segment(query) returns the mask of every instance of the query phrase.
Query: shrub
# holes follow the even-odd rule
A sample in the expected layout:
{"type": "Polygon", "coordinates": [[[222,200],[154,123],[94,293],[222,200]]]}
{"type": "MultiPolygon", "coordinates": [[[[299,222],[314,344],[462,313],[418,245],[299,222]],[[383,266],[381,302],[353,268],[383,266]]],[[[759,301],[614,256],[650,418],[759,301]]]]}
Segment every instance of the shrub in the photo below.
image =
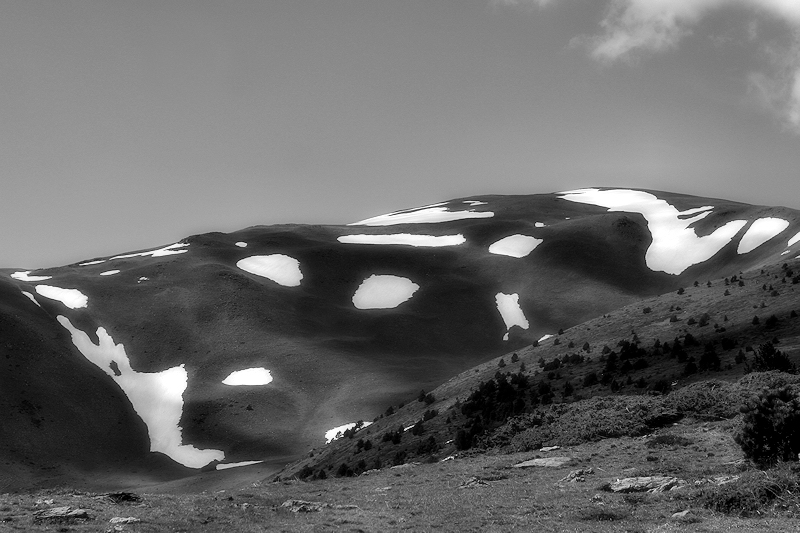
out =
{"type": "Polygon", "coordinates": [[[789,386],[778,389],[767,389],[756,398],[752,399],[740,409],[743,415],[741,431],[735,435],[735,440],[742,449],[746,457],[760,466],[773,464],[779,461],[796,461],[800,450],[800,402],[789,386]]]}
{"type": "Polygon", "coordinates": [[[761,514],[762,510],[773,504],[776,499],[783,500],[784,504],[790,503],[785,500],[797,500],[793,494],[797,492],[798,484],[798,476],[795,468],[785,465],[781,465],[773,469],[764,472],[760,471],[752,471],[743,473],[738,480],[718,486],[711,487],[701,492],[699,500],[703,506],[718,512],[746,517],[761,514]]]}
{"type": "Polygon", "coordinates": [[[501,358],[498,363],[498,367],[502,368],[506,366],[506,364],[503,358],[501,358]]]}
{"type": "Polygon", "coordinates": [[[516,352],[512,354],[511,361],[513,363],[515,363],[519,361],[519,357],[517,353],[516,352]]]}
{"type": "Polygon", "coordinates": [[[754,352],[753,363],[748,369],[749,371],[762,372],[773,370],[777,370],[793,374],[797,372],[796,367],[788,358],[785,354],[774,348],[774,342],[768,342],[763,344],[754,352]]]}
{"type": "Polygon", "coordinates": [[[652,309],[649,307],[644,307],[643,310],[643,314],[647,314],[651,313],[652,309]]]}

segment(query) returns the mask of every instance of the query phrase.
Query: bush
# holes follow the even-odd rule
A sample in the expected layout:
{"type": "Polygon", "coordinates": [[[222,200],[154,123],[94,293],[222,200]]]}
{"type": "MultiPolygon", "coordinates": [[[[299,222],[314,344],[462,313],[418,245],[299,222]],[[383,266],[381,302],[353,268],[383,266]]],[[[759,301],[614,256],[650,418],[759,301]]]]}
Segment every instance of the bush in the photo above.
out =
{"type": "Polygon", "coordinates": [[[760,466],[773,464],[779,461],[797,461],[800,450],[800,402],[789,386],[778,389],[767,389],[756,398],[749,401],[740,409],[743,414],[741,431],[735,435],[735,440],[742,449],[746,457],[760,466]]]}
{"type": "Polygon", "coordinates": [[[776,499],[783,500],[784,504],[790,503],[785,500],[796,500],[796,494],[798,486],[798,474],[795,467],[784,464],[765,472],[759,471],[744,472],[736,481],[709,488],[701,492],[699,500],[703,506],[718,512],[745,517],[761,514],[762,510],[773,504],[776,499]]]}
{"type": "Polygon", "coordinates": [[[785,354],[775,348],[773,342],[768,342],[761,345],[755,352],[752,365],[748,367],[748,371],[763,372],[773,370],[781,371],[793,374],[797,372],[796,367],[788,358],[785,354]]]}

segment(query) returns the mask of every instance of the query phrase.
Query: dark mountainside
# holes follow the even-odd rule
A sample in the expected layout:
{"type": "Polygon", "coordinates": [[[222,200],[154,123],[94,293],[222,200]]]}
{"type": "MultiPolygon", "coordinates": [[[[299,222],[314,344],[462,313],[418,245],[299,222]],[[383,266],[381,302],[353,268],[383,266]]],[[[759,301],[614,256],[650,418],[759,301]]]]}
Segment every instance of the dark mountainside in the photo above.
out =
{"type": "MultiPolygon", "coordinates": [[[[668,328],[657,337],[662,342],[685,337],[689,312],[661,309],[672,298],[651,300],[652,313],[642,312],[643,301],[686,287],[698,315],[735,335],[736,350],[720,355],[723,371],[740,345],[762,342],[761,334],[745,332],[747,314],[777,316],[777,328],[790,327],[794,296],[791,276],[784,285],[779,269],[799,254],[800,213],[789,208],[756,206],[669,193],[609,190],[520,196],[482,196],[413,209],[347,226],[274,226],[192,236],[166,248],[31,272],[3,268],[0,275],[0,405],[7,414],[0,432],[0,488],[85,481],[87,471],[106,487],[119,480],[154,483],[188,476],[222,463],[264,460],[278,468],[324,444],[326,430],[359,420],[371,420],[423,390],[437,390],[435,401],[420,412],[437,409],[442,424],[453,401],[496,373],[499,355],[514,373],[524,361],[529,373],[542,370],[537,361],[567,354],[550,339],[532,347],[544,334],[555,334],[604,315],[622,317],[602,336],[592,321],[592,336],[558,336],[570,351],[593,361],[576,363],[551,382],[558,402],[569,377],[577,393],[589,396],[612,384],[579,385],[592,370],[601,378],[600,352],[636,332],[648,351],[656,335],[631,317],[653,319],[668,328]],[[753,308],[737,291],[748,290],[762,268],[777,276],[762,296],[767,305],[781,304],[771,313],[753,308]],[[266,368],[273,379],[267,383],[234,386],[221,383],[234,371],[266,368]],[[368,244],[338,240],[350,236],[424,236],[414,244],[368,244]],[[358,307],[353,298],[371,279],[381,281],[358,307]],[[744,288],[729,278],[746,271],[744,288]],[[726,276],[732,295],[723,297],[726,276]],[[159,415],[166,404],[172,415],[159,415]],[[445,387],[464,382],[449,393],[445,387]]],[[[629,377],[646,379],[643,391],[682,372],[673,361],[648,352],[648,367],[614,376],[630,392],[629,377]]],[[[436,447],[475,426],[460,412],[434,436],[436,447]]],[[[741,375],[743,366],[731,361],[730,380],[741,375]]],[[[419,413],[405,409],[407,420],[413,424],[419,413]]],[[[691,346],[687,353],[699,362],[702,354],[691,346]]],[[[669,305],[695,310],[684,299],[669,305]]],[[[469,441],[478,444],[485,435],[475,431],[469,441]]],[[[722,341],[703,332],[703,342],[722,341]]],[[[305,464],[314,473],[325,465],[305,464]]]]}

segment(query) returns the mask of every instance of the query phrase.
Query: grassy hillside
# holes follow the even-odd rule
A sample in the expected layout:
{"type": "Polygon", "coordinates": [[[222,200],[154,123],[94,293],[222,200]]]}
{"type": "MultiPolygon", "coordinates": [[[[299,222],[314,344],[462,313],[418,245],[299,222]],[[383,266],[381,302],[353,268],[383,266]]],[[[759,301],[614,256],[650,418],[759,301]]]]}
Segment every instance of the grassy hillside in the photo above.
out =
{"type": "Polygon", "coordinates": [[[572,445],[609,437],[638,436],[688,417],[714,420],[734,418],[742,402],[766,386],[772,374],[751,373],[756,364],[756,355],[764,344],[771,343],[793,362],[800,364],[800,283],[800,261],[795,260],[714,280],[700,280],[681,290],[638,302],[571,328],[539,344],[514,351],[460,374],[432,391],[387,409],[373,424],[320,450],[287,469],[282,477],[354,474],[373,468],[416,461],[435,461],[459,452],[489,449],[528,451],[550,445],[572,445]]]}

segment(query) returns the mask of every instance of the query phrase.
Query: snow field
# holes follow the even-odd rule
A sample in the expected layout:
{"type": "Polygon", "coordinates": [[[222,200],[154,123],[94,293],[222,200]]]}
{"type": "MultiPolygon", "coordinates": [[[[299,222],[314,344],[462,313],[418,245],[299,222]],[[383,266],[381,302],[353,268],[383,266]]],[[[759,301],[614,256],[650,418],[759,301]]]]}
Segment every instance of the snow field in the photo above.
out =
{"type": "Polygon", "coordinates": [[[30,276],[31,271],[19,271],[11,274],[10,276],[14,279],[21,281],[31,282],[44,281],[52,278],[52,276],[30,276]]]}
{"type": "Polygon", "coordinates": [[[67,289],[46,285],[37,285],[34,290],[40,295],[50,299],[62,302],[67,307],[71,309],[84,308],[88,306],[88,297],[82,293],[77,289],[67,289]]]}
{"type": "Polygon", "coordinates": [[[237,262],[237,267],[252,274],[267,278],[282,286],[291,287],[299,286],[303,277],[298,260],[282,254],[266,255],[252,256],[241,260],[237,262]]]}
{"type": "Polygon", "coordinates": [[[782,219],[770,217],[766,217],[755,220],[740,241],[737,251],[738,255],[748,253],[770,240],[782,232],[789,226],[789,222],[782,219]]]}
{"type": "Polygon", "coordinates": [[[179,242],[159,249],[143,252],[120,255],[109,258],[112,259],[117,259],[137,257],[144,257],[149,256],[154,258],[185,253],[189,250],[178,250],[177,248],[189,247],[189,243],[181,243],[179,242]]]}
{"type": "Polygon", "coordinates": [[[493,254],[502,255],[518,258],[524,257],[528,255],[540,244],[545,241],[533,237],[519,234],[515,234],[501,239],[489,246],[488,251],[493,254]]]}
{"type": "Polygon", "coordinates": [[[598,189],[581,189],[559,193],[562,199],[570,201],[607,207],[610,212],[622,211],[642,214],[647,222],[653,241],[645,256],[647,266],[653,270],[678,275],[691,266],[708,260],[732,241],[733,237],[748,223],[744,220],[733,220],[718,228],[712,233],[700,238],[689,226],[709,215],[714,207],[705,206],[681,212],[667,202],[649,193],[625,189],[608,190],[602,191],[598,189]],[[696,215],[686,219],[687,215],[696,215]]]}
{"type": "Polygon", "coordinates": [[[246,461],[234,463],[221,463],[216,465],[215,468],[217,470],[222,470],[239,467],[249,466],[255,464],[263,463],[263,460],[252,460],[250,461],[246,461]]]}
{"type": "Polygon", "coordinates": [[[361,234],[345,235],[337,238],[337,242],[348,244],[389,245],[405,245],[419,247],[437,247],[454,246],[462,244],[467,241],[462,234],[452,235],[437,236],[402,233],[400,234],[377,235],[361,234]]]}
{"type": "Polygon", "coordinates": [[[519,305],[519,296],[517,293],[507,294],[501,292],[496,294],[496,305],[506,326],[507,331],[502,340],[508,340],[509,336],[508,331],[515,325],[527,330],[529,327],[529,323],[519,305]]]}
{"type": "Polygon", "coordinates": [[[25,291],[21,291],[23,295],[24,295],[28,298],[35,304],[41,308],[41,306],[35,298],[30,292],[25,291]]]}
{"type": "Polygon", "coordinates": [[[228,375],[222,382],[223,384],[231,386],[256,386],[265,385],[273,381],[270,371],[264,368],[249,368],[247,369],[235,371],[228,375]]]}
{"type": "MultiPolygon", "coordinates": [[[[341,437],[345,431],[355,427],[357,423],[353,422],[336,427],[329,430],[325,432],[326,444],[331,442],[341,437]]],[[[362,427],[367,427],[373,422],[364,421],[362,427]]]]}
{"type": "Polygon", "coordinates": [[[352,298],[354,306],[358,309],[384,309],[393,308],[410,299],[420,287],[408,278],[391,275],[372,275],[360,284],[352,298]]]}
{"type": "Polygon", "coordinates": [[[108,374],[120,387],[129,399],[134,409],[146,425],[149,434],[151,451],[163,453],[175,461],[190,468],[200,468],[215,460],[220,461],[224,459],[224,453],[219,450],[207,449],[203,450],[182,443],[181,429],[179,425],[183,408],[183,395],[188,383],[188,375],[183,365],[155,373],[140,373],[131,368],[129,358],[122,344],[116,344],[104,328],[97,328],[98,345],[94,344],[87,334],[73,326],[69,319],[63,316],[57,316],[59,323],[71,333],[73,343],[86,359],[108,374]]]}
{"type": "Polygon", "coordinates": [[[435,223],[477,218],[490,218],[494,216],[494,213],[489,211],[475,211],[471,210],[449,211],[446,207],[439,206],[435,207],[428,207],[391,213],[374,217],[347,225],[384,226],[398,224],[421,223],[435,223]]]}

